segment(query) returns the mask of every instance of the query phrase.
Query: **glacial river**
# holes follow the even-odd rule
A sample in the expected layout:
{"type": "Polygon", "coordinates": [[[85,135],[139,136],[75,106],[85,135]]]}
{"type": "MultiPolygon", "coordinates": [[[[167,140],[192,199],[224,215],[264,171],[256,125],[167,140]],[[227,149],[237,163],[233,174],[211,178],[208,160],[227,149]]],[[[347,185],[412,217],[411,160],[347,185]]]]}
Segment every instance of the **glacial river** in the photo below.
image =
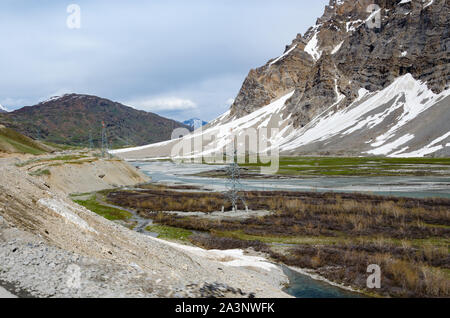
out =
{"type": "MultiPolygon", "coordinates": [[[[272,179],[242,179],[241,184],[245,190],[282,190],[286,191],[355,192],[359,192],[370,193],[380,195],[425,198],[433,197],[450,198],[450,177],[420,176],[422,177],[406,177],[391,176],[387,177],[316,177],[294,178],[272,179]]],[[[225,191],[227,180],[220,178],[215,178],[191,176],[192,174],[219,169],[222,166],[214,166],[198,164],[177,164],[166,161],[156,161],[154,162],[132,162],[132,164],[140,168],[143,172],[152,177],[152,181],[173,184],[184,184],[197,185],[217,191],[225,191]]]]}

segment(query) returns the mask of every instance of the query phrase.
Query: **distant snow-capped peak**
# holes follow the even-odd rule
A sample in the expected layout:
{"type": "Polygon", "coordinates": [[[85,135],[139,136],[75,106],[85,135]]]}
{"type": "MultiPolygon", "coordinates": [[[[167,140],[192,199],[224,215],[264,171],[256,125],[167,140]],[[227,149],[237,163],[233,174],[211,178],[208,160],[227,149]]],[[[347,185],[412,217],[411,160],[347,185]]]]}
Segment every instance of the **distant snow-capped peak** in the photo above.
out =
{"type": "Polygon", "coordinates": [[[202,120],[197,118],[194,118],[187,120],[182,123],[184,124],[193,128],[193,129],[197,129],[207,124],[208,122],[202,120]]]}
{"type": "Polygon", "coordinates": [[[9,112],[9,110],[5,107],[0,104],[0,112],[9,112]]]}
{"type": "Polygon", "coordinates": [[[80,99],[88,97],[96,97],[83,94],[69,93],[65,93],[67,94],[52,96],[43,101],[39,102],[39,104],[45,104],[51,102],[53,102],[59,100],[70,98],[76,99],[80,99]]]}

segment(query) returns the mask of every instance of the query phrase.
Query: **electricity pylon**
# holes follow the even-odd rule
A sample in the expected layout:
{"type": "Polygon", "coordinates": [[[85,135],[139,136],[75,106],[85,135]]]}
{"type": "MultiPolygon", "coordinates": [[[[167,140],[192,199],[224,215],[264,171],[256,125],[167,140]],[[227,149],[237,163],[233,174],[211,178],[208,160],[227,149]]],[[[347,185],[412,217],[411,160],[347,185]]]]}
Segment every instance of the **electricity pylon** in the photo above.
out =
{"type": "Polygon", "coordinates": [[[90,130],[89,135],[89,147],[90,149],[94,149],[94,145],[92,136],[92,132],[90,130]]]}
{"type": "Polygon", "coordinates": [[[106,126],[104,121],[102,121],[102,157],[105,157],[108,152],[108,142],[107,137],[106,126]]]}
{"type": "Polygon", "coordinates": [[[39,128],[35,128],[36,134],[36,140],[39,140],[37,141],[41,140],[40,132],[39,128]]]}
{"type": "Polygon", "coordinates": [[[237,152],[238,151],[234,150],[233,158],[233,162],[226,168],[226,170],[228,177],[227,188],[229,189],[226,195],[230,201],[232,206],[232,211],[238,211],[238,202],[241,201],[247,211],[248,209],[245,200],[239,195],[239,191],[242,186],[240,182],[240,167],[237,162],[237,152]]]}

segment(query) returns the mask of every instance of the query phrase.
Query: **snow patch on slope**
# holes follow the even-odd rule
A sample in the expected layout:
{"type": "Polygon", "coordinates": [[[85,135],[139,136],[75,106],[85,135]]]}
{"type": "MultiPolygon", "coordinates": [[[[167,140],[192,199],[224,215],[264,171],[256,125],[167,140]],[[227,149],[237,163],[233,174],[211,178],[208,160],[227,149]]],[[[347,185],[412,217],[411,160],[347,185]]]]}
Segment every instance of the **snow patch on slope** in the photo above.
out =
{"type": "Polygon", "coordinates": [[[354,20],[356,21],[352,21],[346,22],[346,32],[352,32],[356,31],[356,29],[365,21],[359,20],[354,20]]]}
{"type": "Polygon", "coordinates": [[[0,111],[9,112],[9,110],[5,107],[0,104],[0,111]]]}
{"type": "Polygon", "coordinates": [[[270,66],[285,58],[288,55],[297,47],[297,44],[295,44],[295,45],[283,54],[270,63],[269,66],[270,66]]]}
{"type": "Polygon", "coordinates": [[[331,54],[333,55],[339,51],[341,47],[344,42],[345,41],[341,41],[332,51],[331,54]]]}
{"type": "Polygon", "coordinates": [[[367,153],[375,155],[384,155],[391,152],[414,138],[414,135],[410,134],[406,134],[390,143],[384,145],[380,147],[373,150],[368,151],[367,153]]]}
{"type": "MultiPolygon", "coordinates": [[[[198,130],[182,138],[138,147],[121,149],[110,151],[113,154],[120,154],[126,158],[126,153],[148,150],[165,146],[182,141],[190,142],[195,138],[201,137],[209,142],[202,152],[198,153],[192,153],[191,156],[206,156],[222,150],[226,146],[231,143],[233,139],[232,134],[237,135],[244,133],[247,128],[267,128],[267,124],[274,119],[274,116],[278,116],[278,126],[287,125],[289,118],[281,119],[286,101],[291,98],[295,91],[293,90],[271,103],[241,118],[229,118],[230,111],[228,111],[215,120],[206,128],[202,130],[198,130]]],[[[280,136],[271,136],[275,139],[280,136]]]]}
{"type": "Polygon", "coordinates": [[[433,4],[434,0],[430,0],[423,8],[424,9],[433,4]]]}
{"type": "MultiPolygon", "coordinates": [[[[278,116],[278,127],[282,126],[289,118],[282,120],[281,117],[285,103],[295,93],[293,91],[281,97],[270,104],[257,110],[246,116],[236,119],[231,120],[205,130],[203,133],[207,135],[215,135],[215,142],[209,145],[207,150],[205,150],[201,155],[207,155],[219,151],[228,144],[232,142],[231,133],[238,135],[245,132],[246,129],[251,128],[259,129],[260,128],[267,128],[267,124],[276,116],[278,116]]],[[[192,137],[196,137],[195,133],[192,137]]]]}
{"type": "MultiPolygon", "coordinates": [[[[397,120],[396,124],[385,133],[377,137],[375,142],[371,144],[374,147],[378,147],[384,144],[395,135],[398,130],[430,107],[434,105],[439,96],[435,94],[430,90],[428,88],[426,84],[415,80],[410,74],[406,74],[395,81],[388,88],[393,94],[397,93],[397,98],[396,102],[389,110],[389,114],[397,110],[401,110],[402,112],[397,120]],[[403,97],[405,101],[401,101],[401,97],[403,97]]],[[[448,95],[449,91],[439,94],[442,95],[448,95]]],[[[382,153],[386,155],[389,153],[382,153]]]]}
{"type": "Polygon", "coordinates": [[[315,62],[316,61],[321,57],[322,53],[322,52],[319,47],[318,38],[318,32],[316,32],[309,42],[307,44],[305,47],[304,51],[311,55],[315,62]]]}
{"type": "MultiPolygon", "coordinates": [[[[442,136],[436,139],[424,147],[418,150],[407,153],[393,154],[390,156],[397,157],[422,157],[429,154],[433,153],[444,148],[444,146],[442,145],[435,145],[443,141],[449,137],[450,137],[450,131],[448,132],[442,136]]],[[[446,144],[446,147],[450,146],[450,144],[446,144]]]]}
{"type": "Polygon", "coordinates": [[[85,230],[95,233],[98,232],[88,225],[88,223],[71,211],[72,207],[68,205],[68,204],[61,200],[54,199],[42,198],[37,202],[41,205],[53,211],[62,217],[67,221],[65,222],[70,222],[85,230]]]}
{"type": "MultiPolygon", "coordinates": [[[[381,91],[370,92],[363,88],[359,89],[357,99],[345,108],[339,110],[338,106],[345,97],[338,89],[337,80],[335,78],[335,102],[313,119],[305,126],[301,128],[293,128],[290,116],[282,117],[286,112],[285,103],[294,94],[294,90],[281,97],[270,104],[240,118],[231,118],[228,112],[215,120],[202,131],[197,131],[186,136],[181,140],[190,141],[196,137],[202,137],[207,141],[203,150],[198,153],[192,153],[191,157],[210,155],[222,150],[233,141],[233,136],[244,134],[247,128],[258,128],[276,127],[280,129],[279,133],[270,136],[268,148],[278,147],[281,152],[289,152],[311,143],[331,141],[331,138],[344,138],[354,133],[377,131],[375,135],[368,134],[367,141],[359,141],[371,147],[366,153],[370,155],[380,155],[396,157],[423,156],[444,148],[444,142],[448,143],[447,134],[418,150],[409,148],[415,143],[417,137],[413,133],[399,132],[420,115],[450,94],[450,89],[438,94],[432,92],[425,83],[415,80],[410,73],[397,78],[397,79],[381,91]]],[[[117,153],[125,153],[137,150],[154,149],[180,140],[176,140],[135,148],[113,151],[117,153]]],[[[268,150],[259,148],[259,153],[268,150]]]]}
{"type": "MultiPolygon", "coordinates": [[[[382,123],[392,112],[400,112],[396,122],[387,132],[377,137],[370,145],[375,148],[369,151],[370,154],[387,155],[415,137],[408,134],[394,140],[397,131],[426,110],[434,105],[438,99],[449,95],[449,90],[445,91],[438,95],[429,90],[425,84],[414,79],[409,73],[398,78],[390,85],[381,91],[370,94],[364,90],[359,91],[360,96],[347,108],[334,112],[327,111],[322,115],[317,116],[305,127],[292,133],[288,141],[280,146],[280,151],[289,151],[313,142],[322,141],[338,135],[342,137],[361,129],[370,129],[382,123]],[[391,106],[381,112],[373,113],[378,107],[392,102],[391,106]],[[366,94],[368,98],[359,103],[366,94]]],[[[399,152],[395,156],[402,156],[399,152]]]]}
{"type": "Polygon", "coordinates": [[[266,259],[262,257],[255,256],[245,255],[243,250],[238,249],[230,250],[206,250],[201,248],[184,245],[166,241],[165,244],[169,245],[178,249],[183,250],[204,258],[221,262],[224,265],[234,267],[253,267],[260,268],[267,271],[278,270],[279,268],[278,266],[270,262],[266,259]]]}

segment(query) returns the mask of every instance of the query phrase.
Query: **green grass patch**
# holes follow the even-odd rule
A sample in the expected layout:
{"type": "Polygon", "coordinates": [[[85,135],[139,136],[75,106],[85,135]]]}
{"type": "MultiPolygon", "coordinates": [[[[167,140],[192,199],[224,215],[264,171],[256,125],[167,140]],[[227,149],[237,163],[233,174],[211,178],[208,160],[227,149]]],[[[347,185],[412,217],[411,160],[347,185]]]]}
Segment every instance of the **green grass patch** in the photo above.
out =
{"type": "Polygon", "coordinates": [[[104,217],[109,220],[126,220],[130,218],[133,214],[127,211],[103,205],[97,202],[95,196],[94,196],[87,200],[74,200],[77,204],[81,205],[95,213],[104,217]]]}
{"type": "Polygon", "coordinates": [[[60,150],[74,150],[81,149],[83,148],[78,146],[74,146],[63,144],[59,144],[47,141],[42,141],[42,143],[53,148],[60,150]]]}
{"type": "MultiPolygon", "coordinates": [[[[215,235],[221,237],[225,237],[249,241],[258,241],[270,244],[288,244],[319,245],[329,245],[357,243],[378,243],[381,238],[373,237],[363,237],[365,236],[350,238],[352,237],[339,236],[335,237],[319,236],[271,236],[267,235],[265,236],[251,235],[247,234],[242,230],[238,230],[234,231],[210,231],[215,235]]],[[[448,238],[432,237],[431,238],[421,239],[414,239],[410,240],[406,239],[382,238],[384,243],[400,246],[405,242],[416,247],[421,248],[429,246],[442,247],[446,247],[450,246],[450,241],[448,238]]]]}
{"type": "Polygon", "coordinates": [[[450,240],[449,238],[441,237],[429,237],[431,238],[419,239],[415,239],[411,240],[411,241],[414,246],[421,247],[431,246],[438,247],[444,247],[448,248],[450,253],[450,240]]]}
{"type": "Polygon", "coordinates": [[[0,129],[0,150],[2,150],[1,144],[4,143],[11,145],[17,152],[29,154],[38,155],[46,153],[46,151],[38,146],[38,144],[34,143],[31,139],[27,139],[27,137],[19,135],[15,137],[13,133],[5,133],[5,129],[0,129]]]}
{"type": "MultiPolygon", "coordinates": [[[[373,157],[280,157],[278,174],[283,175],[327,176],[423,176],[434,175],[445,176],[450,175],[450,158],[395,158],[373,157]]],[[[240,165],[251,170],[256,170],[264,166],[268,166],[271,164],[253,163],[249,163],[247,158],[245,163],[240,165]]]]}
{"type": "Polygon", "coordinates": [[[58,156],[50,158],[45,159],[43,160],[54,161],[71,161],[80,159],[84,158],[88,158],[87,157],[86,155],[65,155],[61,156],[58,156]]]}
{"type": "MultiPolygon", "coordinates": [[[[59,161],[64,161],[64,163],[54,163],[48,165],[50,166],[59,166],[65,163],[71,164],[75,163],[79,163],[78,162],[73,160],[80,160],[78,159],[88,158],[88,156],[82,155],[65,155],[63,156],[59,156],[47,158],[40,158],[32,159],[25,161],[16,164],[17,167],[23,167],[31,164],[44,162],[59,161]]],[[[97,159],[87,159],[90,160],[94,161],[97,159]]]]}
{"type": "Polygon", "coordinates": [[[34,171],[29,173],[29,175],[34,176],[47,176],[51,175],[51,172],[47,169],[40,169],[36,171],[34,171]]]}
{"type": "Polygon", "coordinates": [[[192,232],[188,230],[169,226],[161,225],[151,225],[147,227],[146,226],[146,230],[150,232],[158,233],[159,234],[158,238],[165,239],[171,239],[184,241],[188,241],[188,239],[192,234],[192,232]]]}
{"type": "Polygon", "coordinates": [[[32,159],[25,161],[15,164],[15,166],[19,167],[23,167],[28,165],[30,164],[37,163],[43,160],[41,159],[32,159]]]}
{"type": "Polygon", "coordinates": [[[95,193],[91,192],[87,192],[83,193],[75,193],[69,194],[70,197],[75,198],[79,196],[85,196],[92,195],[95,193]]]}
{"type": "Polygon", "coordinates": [[[216,235],[220,237],[225,237],[243,240],[250,241],[258,241],[266,243],[289,244],[301,244],[324,245],[332,245],[344,242],[349,240],[347,239],[335,237],[314,237],[310,236],[306,237],[298,237],[292,236],[288,237],[280,236],[263,236],[251,235],[244,233],[241,229],[236,231],[211,231],[216,235]]]}
{"type": "Polygon", "coordinates": [[[98,160],[98,158],[93,158],[91,159],[87,159],[75,161],[65,161],[64,164],[79,165],[85,164],[88,163],[92,163],[98,160]]]}
{"type": "Polygon", "coordinates": [[[423,226],[431,228],[437,228],[450,229],[450,226],[446,225],[435,224],[423,223],[423,226]]]}

